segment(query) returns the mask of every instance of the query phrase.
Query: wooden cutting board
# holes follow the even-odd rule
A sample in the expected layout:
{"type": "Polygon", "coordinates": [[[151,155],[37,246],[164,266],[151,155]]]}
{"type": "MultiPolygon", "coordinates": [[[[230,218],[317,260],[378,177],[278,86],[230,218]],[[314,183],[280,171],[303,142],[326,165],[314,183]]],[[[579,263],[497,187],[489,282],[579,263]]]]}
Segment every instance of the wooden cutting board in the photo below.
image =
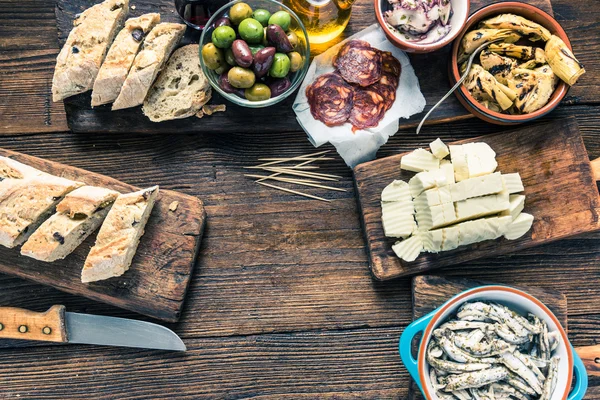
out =
{"type": "MultiPolygon", "coordinates": [[[[174,133],[189,133],[193,132],[212,133],[238,132],[242,128],[246,131],[253,125],[257,131],[277,133],[302,130],[292,109],[295,93],[277,105],[268,108],[254,109],[243,108],[226,101],[213,91],[212,104],[227,103],[227,112],[217,114],[199,119],[195,117],[158,123],[153,123],[142,114],[140,107],[111,112],[109,104],[92,109],[90,105],[90,92],[68,98],[65,102],[68,126],[73,132],[174,133]]],[[[417,126],[426,111],[442,97],[451,87],[448,77],[448,60],[450,52],[450,45],[431,54],[410,55],[412,65],[419,80],[421,90],[427,102],[426,110],[409,118],[400,120],[400,129],[417,126]]],[[[76,15],[101,0],[56,0],[56,14],[60,47],[62,47],[71,29],[76,15]]],[[[181,22],[175,10],[173,0],[133,0],[129,3],[136,8],[130,10],[130,18],[149,12],[161,12],[162,22],[181,22]]],[[[352,35],[376,22],[371,0],[359,0],[354,4],[351,23],[342,36],[330,44],[332,46],[344,38],[352,35]]],[[[458,101],[455,97],[451,95],[434,113],[428,120],[427,124],[439,124],[473,117],[458,101]]],[[[525,0],[553,16],[550,0],[525,0]]],[[[181,44],[198,43],[200,33],[189,28],[181,44]]],[[[470,0],[471,14],[484,6],[494,3],[496,0],[470,0]]],[[[313,56],[325,50],[328,46],[314,46],[313,56]]]]}
{"type": "Polygon", "coordinates": [[[354,174],[358,205],[361,211],[363,230],[369,255],[371,271],[376,278],[382,280],[417,274],[440,267],[511,252],[549,242],[570,236],[600,229],[600,204],[598,190],[585,147],[575,119],[572,117],[547,123],[531,125],[510,131],[454,143],[485,142],[497,153],[498,170],[503,173],[519,172],[526,190],[525,212],[532,214],[535,218],[532,229],[519,240],[509,241],[503,238],[461,247],[455,250],[436,254],[422,253],[414,262],[405,262],[396,257],[390,246],[398,239],[385,237],[381,221],[380,197],[383,188],[396,179],[408,181],[415,173],[400,170],[401,154],[361,164],[354,169],[354,174]]]}
{"type": "MultiPolygon", "coordinates": [[[[11,249],[0,247],[0,273],[13,275],[57,288],[66,292],[82,296],[169,322],[176,322],[179,318],[193,270],[205,223],[205,213],[202,201],[195,197],[172,191],[161,189],[129,271],[122,276],[103,281],[85,284],[80,281],[81,272],[85,259],[95,241],[96,234],[91,235],[71,254],[63,260],[47,263],[20,255],[19,248],[11,249]],[[169,207],[173,201],[179,202],[176,211],[170,211],[169,207]]],[[[125,193],[141,189],[106,176],[62,164],[7,150],[0,149],[0,154],[54,175],[80,181],[90,185],[106,187],[125,193]]]]}
{"type": "MultiPolygon", "coordinates": [[[[420,276],[413,278],[412,282],[413,304],[412,315],[415,320],[427,314],[440,306],[456,294],[471,288],[487,284],[483,282],[459,278],[449,278],[437,276],[420,276]]],[[[536,287],[522,287],[516,287],[521,289],[542,301],[556,316],[565,330],[567,332],[567,299],[565,295],[555,290],[536,287]]],[[[410,400],[424,398],[422,394],[414,382],[411,382],[409,397],[410,400]]],[[[599,354],[597,348],[595,354],[599,354]]]]}

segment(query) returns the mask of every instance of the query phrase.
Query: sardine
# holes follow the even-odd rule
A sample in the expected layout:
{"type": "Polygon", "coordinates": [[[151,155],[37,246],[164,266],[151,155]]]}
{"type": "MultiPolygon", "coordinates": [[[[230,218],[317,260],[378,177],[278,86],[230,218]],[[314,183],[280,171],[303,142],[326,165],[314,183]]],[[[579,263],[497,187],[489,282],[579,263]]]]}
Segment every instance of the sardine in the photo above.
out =
{"type": "Polygon", "coordinates": [[[550,347],[551,352],[553,352],[557,349],[560,342],[560,334],[558,331],[555,331],[548,333],[548,336],[550,347]]]}
{"type": "Polygon", "coordinates": [[[504,381],[514,388],[527,395],[535,396],[536,394],[535,390],[530,386],[521,378],[517,375],[509,371],[508,377],[504,381]]]}
{"type": "Polygon", "coordinates": [[[527,367],[536,375],[539,381],[543,384],[546,378],[545,376],[537,366],[531,359],[524,355],[518,352],[513,352],[514,356],[516,357],[527,367]]]}
{"type": "Polygon", "coordinates": [[[485,322],[470,321],[460,320],[450,321],[443,324],[438,329],[444,330],[448,329],[454,331],[465,330],[480,329],[486,331],[493,329],[493,325],[485,322]]]}
{"type": "Polygon", "coordinates": [[[513,387],[505,383],[494,383],[490,386],[493,391],[495,398],[498,398],[502,395],[504,395],[508,398],[512,397],[516,398],[520,400],[529,400],[529,398],[525,395],[513,387]]]}
{"type": "Polygon", "coordinates": [[[550,400],[555,389],[557,384],[558,376],[558,364],[560,360],[557,355],[550,360],[550,364],[548,370],[548,375],[545,383],[544,384],[543,390],[541,395],[540,400],[550,400]]]}
{"type": "Polygon", "coordinates": [[[543,320],[542,325],[542,331],[539,333],[538,340],[540,352],[539,356],[541,359],[548,360],[551,358],[551,353],[549,341],[547,324],[543,320]]]}
{"type": "Polygon", "coordinates": [[[453,339],[454,335],[452,331],[446,331],[447,333],[438,338],[439,343],[442,348],[449,358],[455,361],[463,363],[474,362],[479,362],[480,360],[470,355],[465,351],[461,349],[454,343],[453,339]]]}
{"type": "Polygon", "coordinates": [[[508,375],[507,369],[503,366],[499,366],[478,371],[449,376],[446,380],[447,384],[444,390],[452,392],[458,390],[472,388],[478,388],[485,385],[505,379],[508,375]]]}
{"type": "Polygon", "coordinates": [[[459,363],[435,358],[428,354],[427,357],[427,361],[431,366],[437,370],[447,372],[454,374],[458,374],[462,373],[469,372],[486,369],[491,367],[491,364],[487,363],[459,363]]]}
{"type": "Polygon", "coordinates": [[[505,341],[512,344],[522,344],[530,341],[530,336],[518,336],[511,332],[509,328],[505,325],[499,324],[498,323],[494,325],[496,334],[505,341]]]}
{"type": "Polygon", "coordinates": [[[500,360],[506,367],[525,380],[537,394],[541,394],[542,390],[542,386],[535,373],[526,366],[520,359],[516,357],[513,353],[506,352],[500,355],[500,360]]]}

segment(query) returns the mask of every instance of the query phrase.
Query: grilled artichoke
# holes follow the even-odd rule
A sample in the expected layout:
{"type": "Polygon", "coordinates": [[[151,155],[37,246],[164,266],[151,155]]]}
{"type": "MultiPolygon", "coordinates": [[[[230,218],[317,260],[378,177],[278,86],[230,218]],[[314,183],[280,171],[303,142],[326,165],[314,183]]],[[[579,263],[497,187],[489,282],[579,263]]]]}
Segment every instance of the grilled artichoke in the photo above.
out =
{"type": "Polygon", "coordinates": [[[579,77],[585,73],[583,66],[575,57],[563,41],[558,37],[553,34],[546,44],[545,51],[548,62],[553,71],[558,77],[571,86],[576,83],[579,77]]]}
{"type": "Polygon", "coordinates": [[[518,96],[515,101],[515,106],[518,111],[522,113],[531,113],[538,110],[547,104],[556,87],[557,79],[551,68],[547,64],[532,70],[517,68],[512,71],[512,75],[508,80],[508,86],[517,93],[518,96]]]}
{"type": "MultiPolygon", "coordinates": [[[[487,100],[495,100],[503,111],[509,108],[513,105],[513,101],[516,97],[516,93],[511,89],[500,83],[487,71],[482,67],[480,65],[474,64],[471,68],[465,82],[467,89],[477,94],[482,92],[486,93],[488,97],[487,100]]],[[[482,98],[486,100],[483,96],[475,96],[482,98]]]]}
{"type": "Polygon", "coordinates": [[[507,84],[507,76],[510,76],[511,70],[517,66],[517,62],[511,58],[502,56],[496,53],[485,50],[480,54],[480,62],[483,67],[495,77],[497,81],[505,85],[507,84]]]}
{"type": "Polygon", "coordinates": [[[512,14],[502,14],[495,17],[485,20],[480,23],[480,28],[499,29],[508,29],[515,30],[523,35],[531,35],[530,40],[535,41],[539,40],[548,41],[552,35],[550,31],[539,24],[516,15],[512,14]]]}
{"type": "Polygon", "coordinates": [[[542,64],[546,63],[546,59],[544,50],[540,48],[529,46],[522,46],[509,43],[494,43],[496,44],[491,44],[488,48],[489,51],[499,54],[519,59],[524,61],[535,60],[537,63],[542,64]]]}
{"type": "Polygon", "coordinates": [[[461,48],[460,48],[458,61],[460,63],[467,59],[469,55],[475,51],[479,46],[486,42],[502,39],[508,43],[513,43],[520,39],[521,36],[515,31],[508,29],[476,29],[478,30],[471,31],[465,34],[461,42],[461,48]]]}

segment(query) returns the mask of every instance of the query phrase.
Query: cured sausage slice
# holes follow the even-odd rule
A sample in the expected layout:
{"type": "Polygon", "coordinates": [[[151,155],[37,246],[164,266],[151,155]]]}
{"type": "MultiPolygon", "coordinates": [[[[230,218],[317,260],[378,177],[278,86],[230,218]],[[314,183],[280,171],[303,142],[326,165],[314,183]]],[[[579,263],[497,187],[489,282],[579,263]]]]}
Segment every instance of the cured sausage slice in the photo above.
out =
{"type": "MultiPolygon", "coordinates": [[[[372,90],[376,92],[383,97],[385,104],[385,111],[388,111],[392,106],[396,98],[396,92],[397,86],[385,84],[380,81],[370,86],[368,89],[372,90]]],[[[382,80],[386,77],[384,76],[382,80]]]]}
{"type": "Polygon", "coordinates": [[[401,65],[399,61],[389,52],[382,52],[382,71],[385,73],[390,74],[399,78],[401,73],[401,65]]]}
{"type": "Polygon", "coordinates": [[[334,66],[345,80],[350,83],[354,83],[364,87],[372,84],[376,82],[381,78],[382,70],[382,55],[380,51],[373,48],[365,42],[357,40],[352,40],[344,45],[333,62],[334,66]]]}
{"type": "Polygon", "coordinates": [[[377,126],[379,122],[383,119],[386,109],[386,102],[381,94],[371,88],[366,88],[364,89],[356,89],[354,95],[354,106],[351,111],[349,121],[353,126],[353,131],[377,126]]]}
{"type": "Polygon", "coordinates": [[[340,75],[333,73],[329,73],[320,76],[310,85],[307,87],[306,92],[312,116],[316,119],[321,121],[328,126],[336,126],[344,124],[349,118],[353,105],[354,88],[344,81],[340,75]]]}

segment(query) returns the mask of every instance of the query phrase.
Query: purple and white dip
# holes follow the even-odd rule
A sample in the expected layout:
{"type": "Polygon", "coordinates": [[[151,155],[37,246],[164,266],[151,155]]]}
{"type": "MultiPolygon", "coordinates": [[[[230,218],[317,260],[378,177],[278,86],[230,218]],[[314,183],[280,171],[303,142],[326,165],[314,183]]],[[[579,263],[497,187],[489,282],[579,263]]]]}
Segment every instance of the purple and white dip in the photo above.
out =
{"type": "Polygon", "coordinates": [[[385,16],[386,22],[396,30],[401,37],[408,41],[426,44],[437,42],[448,34],[451,28],[449,21],[453,12],[450,0],[387,0],[393,8],[385,12],[385,16]]]}

